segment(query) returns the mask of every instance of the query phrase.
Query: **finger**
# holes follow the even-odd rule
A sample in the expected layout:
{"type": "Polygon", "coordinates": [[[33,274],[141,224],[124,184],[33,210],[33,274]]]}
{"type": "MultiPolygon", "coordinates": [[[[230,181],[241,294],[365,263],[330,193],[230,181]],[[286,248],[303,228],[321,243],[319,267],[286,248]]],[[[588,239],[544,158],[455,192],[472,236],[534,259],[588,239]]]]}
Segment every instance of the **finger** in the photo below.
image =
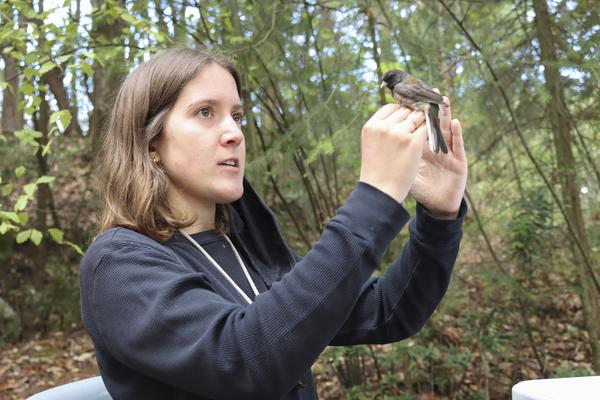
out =
{"type": "Polygon", "coordinates": [[[462,128],[459,119],[454,119],[451,123],[451,130],[452,134],[451,139],[451,147],[452,151],[456,157],[462,160],[466,160],[466,156],[464,148],[464,143],[462,133],[462,128]]]}
{"type": "MultiPolygon", "coordinates": [[[[448,106],[450,106],[450,103],[448,98],[444,96],[443,95],[443,100],[445,105],[448,106]]],[[[439,94],[441,93],[439,89],[438,88],[434,88],[432,89],[435,93],[439,94]]]]}
{"type": "Polygon", "coordinates": [[[425,119],[424,113],[421,111],[412,111],[404,120],[396,124],[395,131],[402,133],[413,133],[424,123],[425,119]]]}
{"type": "Polygon", "coordinates": [[[451,111],[450,102],[448,98],[444,96],[443,98],[446,105],[441,105],[439,111],[440,127],[443,136],[446,143],[450,143],[452,138],[451,127],[451,111]]]}
{"type": "Polygon", "coordinates": [[[427,142],[428,137],[427,130],[425,124],[421,124],[416,130],[413,134],[420,143],[423,149],[427,149],[426,151],[429,153],[427,142]]]}
{"type": "Polygon", "coordinates": [[[396,111],[402,107],[400,104],[394,103],[390,103],[381,107],[378,111],[374,113],[370,120],[381,120],[387,118],[388,116],[396,111]]]}
{"type": "Polygon", "coordinates": [[[403,121],[404,120],[414,111],[410,108],[405,106],[402,106],[401,108],[395,111],[386,118],[385,119],[386,121],[394,123],[403,121]]]}
{"type": "Polygon", "coordinates": [[[425,124],[418,127],[411,135],[415,143],[419,145],[414,149],[420,153],[421,159],[425,159],[428,153],[430,153],[428,145],[428,136],[427,129],[425,124]]]}

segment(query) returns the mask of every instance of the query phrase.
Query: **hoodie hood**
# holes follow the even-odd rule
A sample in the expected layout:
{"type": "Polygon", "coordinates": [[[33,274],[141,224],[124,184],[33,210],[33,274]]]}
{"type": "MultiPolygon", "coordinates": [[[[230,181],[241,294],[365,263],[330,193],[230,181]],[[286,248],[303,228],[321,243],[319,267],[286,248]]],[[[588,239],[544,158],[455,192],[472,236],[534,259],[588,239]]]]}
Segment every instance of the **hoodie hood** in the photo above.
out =
{"type": "Polygon", "coordinates": [[[275,215],[261,199],[245,177],[243,181],[244,193],[240,199],[228,205],[231,225],[231,239],[237,247],[243,251],[256,267],[257,271],[270,286],[270,282],[279,280],[281,276],[290,270],[294,263],[294,256],[284,240],[279,229],[275,215]]]}

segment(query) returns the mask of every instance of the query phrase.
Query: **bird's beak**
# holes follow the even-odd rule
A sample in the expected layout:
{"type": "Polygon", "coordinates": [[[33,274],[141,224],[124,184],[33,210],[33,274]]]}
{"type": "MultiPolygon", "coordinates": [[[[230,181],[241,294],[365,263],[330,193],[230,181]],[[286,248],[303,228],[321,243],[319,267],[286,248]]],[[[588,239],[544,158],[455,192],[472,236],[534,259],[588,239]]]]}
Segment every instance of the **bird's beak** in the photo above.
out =
{"type": "Polygon", "coordinates": [[[383,80],[379,88],[382,89],[386,87],[386,82],[384,81],[383,80]]]}

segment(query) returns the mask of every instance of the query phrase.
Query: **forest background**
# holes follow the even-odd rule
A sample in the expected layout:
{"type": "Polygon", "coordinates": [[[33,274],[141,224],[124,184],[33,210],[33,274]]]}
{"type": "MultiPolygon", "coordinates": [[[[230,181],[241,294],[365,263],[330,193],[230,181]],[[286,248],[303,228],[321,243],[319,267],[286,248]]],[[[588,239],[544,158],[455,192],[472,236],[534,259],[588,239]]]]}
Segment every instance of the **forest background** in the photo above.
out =
{"type": "MultiPolygon", "coordinates": [[[[298,253],[306,252],[352,189],[358,177],[361,126],[380,105],[392,99],[378,87],[382,74],[390,68],[402,68],[450,96],[454,115],[462,121],[469,162],[469,178],[466,198],[469,204],[460,256],[446,298],[422,331],[414,337],[392,345],[327,349],[314,367],[322,399],[508,399],[512,384],[525,379],[600,374],[600,265],[600,182],[599,161],[600,23],[598,0],[426,1],[355,0],[351,1],[298,0],[292,1],[84,0],[48,1],[1,0],[0,5],[0,78],[1,104],[0,173],[0,398],[19,398],[51,386],[98,374],[91,344],[82,329],[79,304],[78,265],[98,222],[94,160],[116,91],[123,76],[159,50],[178,44],[226,49],[241,69],[248,160],[247,175],[277,215],[286,238],[298,253]]],[[[398,254],[407,236],[405,231],[392,244],[378,273],[398,254]]],[[[414,215],[414,201],[406,204],[414,215]]]]}

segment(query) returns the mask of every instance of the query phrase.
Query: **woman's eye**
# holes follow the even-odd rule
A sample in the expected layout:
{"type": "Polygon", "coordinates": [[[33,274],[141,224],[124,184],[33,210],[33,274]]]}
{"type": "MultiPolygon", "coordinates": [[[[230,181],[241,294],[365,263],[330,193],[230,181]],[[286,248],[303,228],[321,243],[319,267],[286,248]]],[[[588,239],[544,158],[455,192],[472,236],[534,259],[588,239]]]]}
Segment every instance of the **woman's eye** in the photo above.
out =
{"type": "Polygon", "coordinates": [[[204,108],[199,109],[197,114],[204,118],[210,118],[212,114],[211,113],[210,109],[206,107],[202,107],[204,108]]]}
{"type": "Polygon", "coordinates": [[[241,113],[234,113],[232,117],[233,117],[234,121],[236,121],[238,123],[242,123],[243,119],[243,114],[241,113]]]}

